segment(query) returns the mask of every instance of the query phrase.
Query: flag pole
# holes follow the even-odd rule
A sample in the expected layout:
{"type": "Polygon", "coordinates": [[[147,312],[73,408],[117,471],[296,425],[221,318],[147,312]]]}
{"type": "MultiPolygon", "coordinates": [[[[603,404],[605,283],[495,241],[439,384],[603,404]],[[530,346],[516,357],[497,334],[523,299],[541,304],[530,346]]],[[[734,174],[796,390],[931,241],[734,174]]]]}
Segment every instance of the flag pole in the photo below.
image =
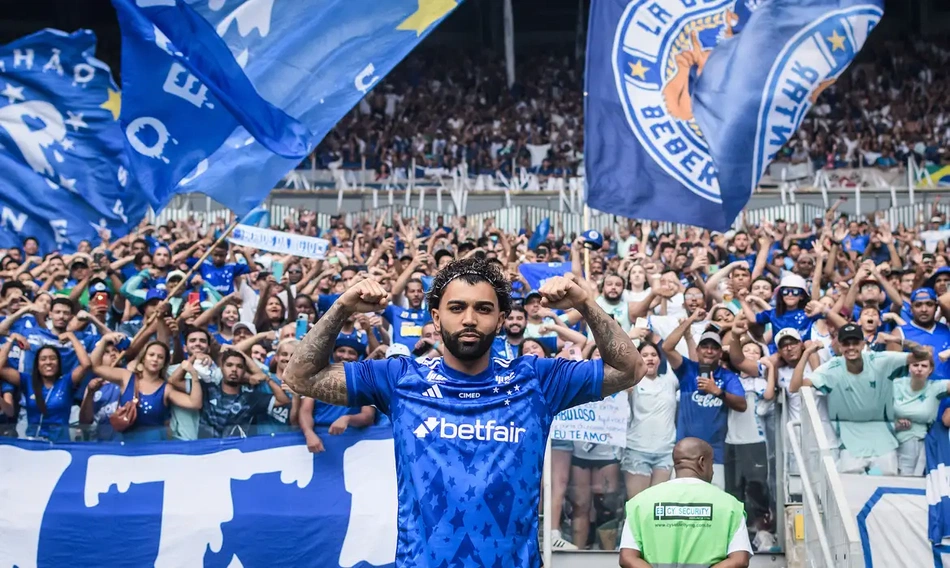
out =
{"type": "Polygon", "coordinates": [[[161,301],[158,307],[146,321],[144,321],[142,326],[135,336],[131,339],[130,344],[134,344],[135,340],[139,339],[140,337],[154,321],[158,314],[162,313],[169,300],[177,294],[185,285],[188,280],[210,255],[214,249],[228,238],[233,231],[240,223],[240,219],[236,217],[225,232],[207,249],[193,266],[188,271],[182,279],[168,293],[165,299],[161,301]]]}
{"type": "MultiPolygon", "coordinates": [[[[584,253],[584,258],[585,278],[590,278],[591,273],[590,262],[590,249],[585,246],[584,253]]],[[[583,218],[584,230],[589,230],[590,218],[590,211],[589,206],[585,205],[583,214],[583,218]]]]}

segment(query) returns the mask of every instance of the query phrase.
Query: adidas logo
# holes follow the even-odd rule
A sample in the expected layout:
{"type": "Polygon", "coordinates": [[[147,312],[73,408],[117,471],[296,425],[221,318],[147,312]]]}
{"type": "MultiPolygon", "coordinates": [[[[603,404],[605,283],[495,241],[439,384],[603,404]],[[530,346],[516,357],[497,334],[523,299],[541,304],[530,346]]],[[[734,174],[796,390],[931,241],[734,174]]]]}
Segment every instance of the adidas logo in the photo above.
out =
{"type": "Polygon", "coordinates": [[[441,399],[444,398],[438,385],[434,385],[422,393],[424,397],[435,398],[441,399]]]}

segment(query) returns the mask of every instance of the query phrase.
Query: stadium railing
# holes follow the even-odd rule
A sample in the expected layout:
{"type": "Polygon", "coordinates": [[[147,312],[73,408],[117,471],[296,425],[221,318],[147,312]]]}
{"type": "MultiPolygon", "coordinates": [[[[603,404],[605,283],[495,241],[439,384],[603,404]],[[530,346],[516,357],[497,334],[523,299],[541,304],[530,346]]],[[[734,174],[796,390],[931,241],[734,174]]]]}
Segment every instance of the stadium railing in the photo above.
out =
{"type": "Polygon", "coordinates": [[[801,389],[802,407],[800,422],[786,421],[784,433],[800,474],[804,513],[804,530],[805,534],[804,565],[810,568],[857,568],[865,566],[857,524],[848,506],[844,490],[835,463],[837,449],[828,440],[820,417],[814,391],[808,387],[801,389]]]}

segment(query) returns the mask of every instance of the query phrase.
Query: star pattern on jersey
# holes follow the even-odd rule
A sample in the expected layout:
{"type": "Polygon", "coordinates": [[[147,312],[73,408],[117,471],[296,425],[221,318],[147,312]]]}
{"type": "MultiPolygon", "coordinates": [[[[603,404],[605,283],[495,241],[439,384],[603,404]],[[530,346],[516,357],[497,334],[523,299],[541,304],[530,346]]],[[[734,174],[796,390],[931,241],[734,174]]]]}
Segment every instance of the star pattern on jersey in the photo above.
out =
{"type": "Polygon", "coordinates": [[[398,543],[396,563],[419,564],[436,567],[477,566],[481,567],[533,565],[540,563],[539,553],[527,541],[526,535],[536,532],[538,525],[537,508],[540,497],[540,481],[545,443],[554,409],[534,371],[534,363],[502,365],[495,364],[485,378],[479,399],[459,401],[458,392],[471,386],[460,387],[453,374],[438,362],[429,366],[413,362],[415,369],[406,379],[399,379],[394,395],[393,427],[397,466],[400,476],[399,526],[418,535],[418,543],[398,543]],[[445,398],[420,400],[417,393],[432,386],[425,379],[432,371],[445,379],[439,383],[445,398]],[[420,438],[414,431],[431,418],[437,422],[426,427],[426,433],[420,438]],[[505,440],[517,429],[519,438],[516,444],[505,440]],[[484,425],[490,420],[495,424],[490,434],[484,425]],[[470,425],[464,436],[459,427],[470,425]],[[498,427],[509,427],[509,432],[501,432],[498,427]]]}

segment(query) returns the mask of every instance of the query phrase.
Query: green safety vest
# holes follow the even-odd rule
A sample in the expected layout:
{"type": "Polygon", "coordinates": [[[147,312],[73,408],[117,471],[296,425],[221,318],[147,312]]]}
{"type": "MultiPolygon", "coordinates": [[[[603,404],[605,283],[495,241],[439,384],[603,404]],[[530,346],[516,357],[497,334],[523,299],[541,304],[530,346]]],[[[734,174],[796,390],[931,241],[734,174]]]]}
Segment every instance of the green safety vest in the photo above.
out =
{"type": "Polygon", "coordinates": [[[674,481],[660,484],[644,490],[626,504],[626,530],[631,530],[643,558],[655,568],[706,568],[726,559],[729,544],[739,527],[746,524],[744,505],[732,496],[709,483],[688,481],[674,481]]]}

